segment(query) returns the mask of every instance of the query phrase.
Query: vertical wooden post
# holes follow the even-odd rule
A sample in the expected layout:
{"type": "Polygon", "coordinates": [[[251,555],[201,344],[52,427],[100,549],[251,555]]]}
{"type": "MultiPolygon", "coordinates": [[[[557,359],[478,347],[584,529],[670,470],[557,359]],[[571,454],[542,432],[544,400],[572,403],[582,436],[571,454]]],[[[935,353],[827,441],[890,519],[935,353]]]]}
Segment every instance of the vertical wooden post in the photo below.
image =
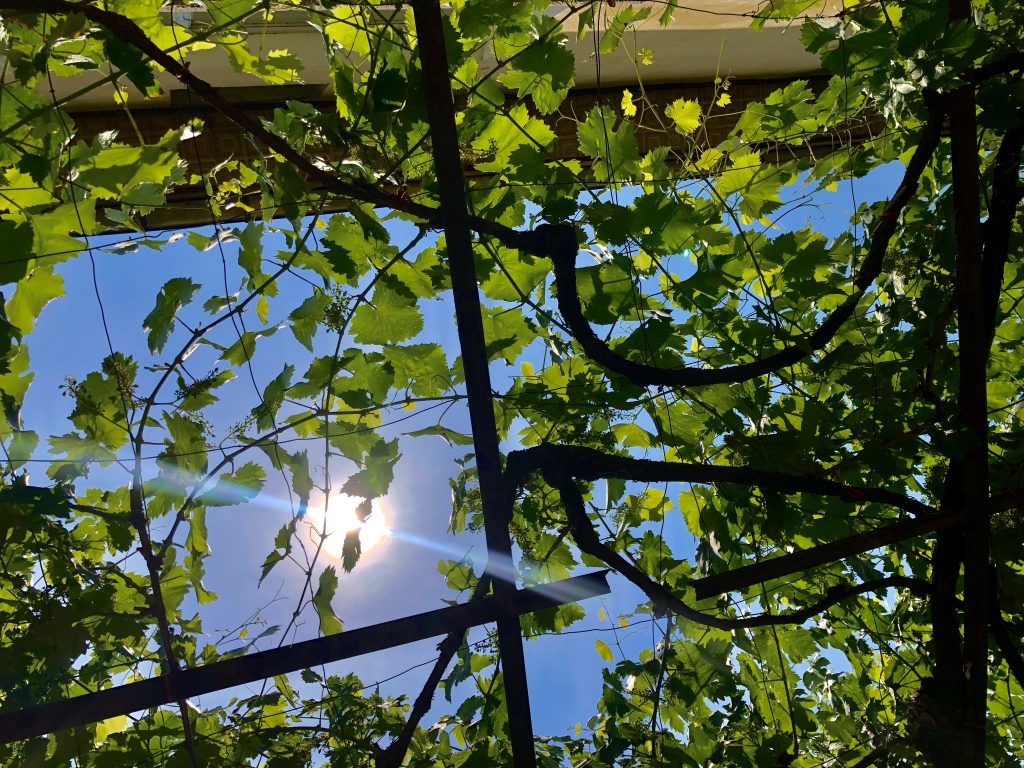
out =
{"type": "MultiPolygon", "coordinates": [[[[962,495],[964,514],[964,625],[963,658],[965,679],[963,766],[985,766],[985,738],[987,703],[988,636],[991,583],[989,568],[989,472],[987,450],[987,362],[991,337],[985,326],[985,303],[982,261],[975,90],[973,84],[966,83],[951,94],[950,131],[956,249],[956,293],[959,339],[959,403],[961,419],[973,436],[973,443],[962,458],[962,495]]],[[[971,0],[949,0],[949,23],[971,22],[971,0]]]]}
{"type": "MultiPolygon", "coordinates": [[[[504,489],[481,309],[477,283],[463,169],[459,149],[440,5],[438,0],[412,0],[441,209],[467,393],[481,495],[494,596],[499,605],[506,604],[516,588],[509,571],[512,551],[509,525],[512,501],[504,489]]],[[[536,762],[520,620],[508,610],[497,621],[498,639],[515,768],[535,768],[536,762]]]]}

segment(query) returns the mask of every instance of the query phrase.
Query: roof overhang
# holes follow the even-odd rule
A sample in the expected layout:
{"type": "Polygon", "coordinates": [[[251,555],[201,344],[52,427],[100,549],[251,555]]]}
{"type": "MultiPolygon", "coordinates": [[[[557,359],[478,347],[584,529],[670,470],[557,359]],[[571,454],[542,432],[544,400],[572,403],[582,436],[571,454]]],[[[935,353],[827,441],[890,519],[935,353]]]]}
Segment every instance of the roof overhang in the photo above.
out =
{"type": "MultiPolygon", "coordinates": [[[[818,71],[818,59],[804,50],[799,38],[799,26],[771,22],[758,31],[751,27],[752,16],[760,4],[749,0],[691,0],[685,8],[679,8],[664,25],[657,19],[664,6],[654,6],[651,16],[634,26],[614,53],[595,55],[597,39],[591,29],[579,40],[576,33],[579,18],[563,4],[553,4],[548,12],[561,20],[576,60],[576,88],[584,89],[620,86],[637,82],[636,50],[649,49],[652,63],[640,67],[645,85],[706,82],[722,77],[749,80],[789,78],[818,71]]],[[[331,77],[322,38],[305,10],[282,10],[265,19],[254,17],[246,26],[252,47],[267,50],[285,49],[300,56],[303,66],[299,81],[310,100],[329,97],[331,77]]],[[[252,75],[235,71],[221,48],[193,51],[188,58],[190,70],[216,87],[249,93],[247,101],[267,103],[273,99],[275,88],[252,75]]],[[[68,99],[67,108],[71,112],[121,109],[109,84],[88,88],[103,79],[105,72],[86,72],[79,76],[54,81],[57,99],[68,99]]],[[[127,88],[129,108],[137,109],[180,106],[182,86],[168,74],[158,74],[164,93],[148,100],[132,86],[127,88]]],[[[167,16],[184,27],[210,22],[207,14],[182,8],[167,16]]],[[[611,16],[616,11],[606,8],[600,12],[611,16]]],[[[833,2],[822,2],[823,10],[833,6],[833,2]]]]}

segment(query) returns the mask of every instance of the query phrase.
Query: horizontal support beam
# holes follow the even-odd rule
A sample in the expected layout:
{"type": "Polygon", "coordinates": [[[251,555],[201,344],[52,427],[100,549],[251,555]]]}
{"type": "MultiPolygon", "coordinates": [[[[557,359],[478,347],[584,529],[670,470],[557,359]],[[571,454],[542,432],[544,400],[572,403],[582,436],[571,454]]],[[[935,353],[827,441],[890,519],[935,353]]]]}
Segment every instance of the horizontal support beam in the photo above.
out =
{"type": "Polygon", "coordinates": [[[0,744],[26,739],[124,714],[147,709],[287,673],[382,650],[492,622],[509,613],[520,615],[610,593],[605,571],[593,573],[514,592],[506,610],[489,597],[362,628],[183,670],[175,675],[165,675],[56,702],[0,714],[0,744]]]}
{"type": "MultiPolygon", "coordinates": [[[[264,149],[250,141],[238,126],[186,91],[172,91],[171,106],[133,109],[130,116],[121,108],[70,110],[79,137],[88,142],[101,133],[115,130],[121,142],[134,143],[139,133],[146,143],[154,143],[167,133],[198,117],[205,122],[204,131],[183,146],[181,154],[195,172],[198,163],[208,170],[225,160],[256,161],[263,157],[264,149]]],[[[726,138],[750,103],[762,101],[775,91],[788,86],[798,79],[806,80],[812,91],[819,92],[827,86],[829,77],[817,74],[796,74],[791,76],[757,80],[733,80],[728,88],[731,102],[727,107],[718,107],[715,102],[722,92],[722,85],[711,82],[664,83],[644,86],[644,95],[651,110],[662,115],[676,99],[696,100],[707,117],[700,133],[689,136],[661,130],[655,119],[645,118],[636,129],[638,151],[643,154],[656,146],[667,144],[686,153],[716,145],[726,138]]],[[[590,159],[580,151],[576,120],[584,121],[593,108],[605,106],[619,112],[623,86],[611,86],[603,88],[572,88],[556,115],[544,119],[557,135],[547,155],[550,160],[576,160],[587,163],[590,159]]],[[[283,107],[286,99],[303,101],[324,112],[333,112],[337,108],[333,96],[313,96],[322,86],[290,91],[284,89],[305,87],[260,86],[244,89],[218,89],[219,93],[253,118],[272,120],[275,108],[283,107]]],[[[851,126],[841,133],[799,137],[816,145],[815,149],[832,149],[869,138],[872,125],[851,126]]],[[[346,160],[344,154],[333,158],[328,150],[327,160],[346,160]]],[[[788,160],[793,149],[788,147],[784,153],[788,160]]]]}
{"type": "Polygon", "coordinates": [[[697,599],[702,600],[723,593],[741,590],[754,585],[787,576],[887,545],[952,526],[960,522],[960,517],[956,515],[924,515],[800,551],[710,576],[693,582],[697,599]]]}
{"type": "MultiPolygon", "coordinates": [[[[203,132],[181,145],[180,154],[193,172],[208,171],[227,159],[253,163],[262,158],[265,150],[253,143],[237,125],[199,101],[189,102],[184,90],[172,93],[171,106],[133,110],[131,118],[121,109],[71,111],[79,140],[90,141],[100,133],[115,130],[121,142],[134,143],[139,133],[146,143],[156,143],[163,135],[197,117],[205,121],[203,132]]],[[[712,82],[667,83],[646,86],[644,92],[652,111],[661,115],[677,98],[697,100],[707,118],[700,133],[688,136],[640,125],[636,131],[638,151],[642,154],[666,143],[685,157],[718,144],[728,136],[749,103],[765,100],[768,95],[800,78],[807,80],[812,91],[819,92],[827,85],[828,77],[812,74],[761,80],[735,80],[730,83],[731,104],[724,108],[715,105],[722,87],[712,82]]],[[[580,151],[576,120],[584,120],[593,108],[603,106],[619,110],[623,88],[615,86],[601,89],[572,89],[560,109],[560,114],[547,119],[556,137],[546,155],[549,161],[576,161],[586,166],[592,161],[580,151]]],[[[169,196],[164,204],[147,215],[143,223],[148,231],[212,224],[205,187],[180,185],[169,196]]],[[[800,143],[763,147],[763,159],[773,162],[819,153],[824,154],[868,140],[880,127],[867,120],[835,132],[800,137],[800,143]]],[[[283,87],[262,86],[243,89],[223,89],[223,95],[253,119],[272,119],[274,106],[282,103],[283,87]]],[[[327,111],[336,109],[334,100],[314,96],[320,85],[301,92],[315,108],[327,111]]],[[[222,214],[221,224],[248,218],[253,215],[240,209],[222,214]]],[[[324,212],[343,210],[346,201],[330,200],[324,212]]],[[[420,179],[404,179],[407,193],[417,191],[420,179]]],[[[467,167],[467,178],[479,183],[483,178],[467,167]]],[[[325,159],[337,161],[346,158],[327,151],[325,159]]],[[[251,196],[254,207],[261,203],[258,188],[251,196]]],[[[680,166],[670,155],[669,167],[680,166]]]]}

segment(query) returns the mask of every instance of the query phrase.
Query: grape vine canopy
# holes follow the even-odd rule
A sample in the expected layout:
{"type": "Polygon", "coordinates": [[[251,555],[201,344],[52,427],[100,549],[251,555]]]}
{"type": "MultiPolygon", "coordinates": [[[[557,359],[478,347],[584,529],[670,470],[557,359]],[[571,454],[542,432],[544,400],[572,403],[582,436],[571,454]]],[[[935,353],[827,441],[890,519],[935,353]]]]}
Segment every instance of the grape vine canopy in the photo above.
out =
{"type": "MultiPolygon", "coordinates": [[[[0,708],[0,761],[9,766],[761,766],[1017,766],[1024,760],[1024,597],[1021,153],[1024,136],[1024,8],[1013,0],[884,0],[728,2],[485,0],[382,2],[79,0],[0,0],[0,708]],[[448,553],[439,565],[453,601],[494,607],[484,630],[448,630],[417,684],[398,693],[326,663],[191,701],[178,682],[280,644],[349,634],[338,600],[370,558],[389,559],[381,507],[418,460],[447,475],[446,518],[431,534],[436,550],[472,539],[487,556],[470,561],[448,553]],[[741,84],[723,68],[701,96],[664,97],[658,59],[640,35],[683,17],[710,28],[725,22],[800,43],[819,68],[757,98],[739,98],[741,84]],[[16,713],[162,676],[166,703],[39,734],[10,725],[16,713]],[[617,615],[587,600],[521,610],[522,588],[609,568],[617,615]],[[547,687],[526,662],[573,632],[585,637],[591,656],[560,658],[591,676],[591,698],[547,687]],[[282,584],[280,625],[252,621],[222,635],[213,629],[234,603],[265,603],[269,584],[282,584]],[[155,289],[96,277],[111,262],[171,270],[155,289]],[[260,565],[240,569],[230,594],[208,589],[208,573],[255,545],[260,565]],[[531,715],[530,704],[555,696],[578,725],[567,729],[531,715]],[[302,22],[292,47],[269,47],[267,29],[284,15],[302,22]],[[224,125],[239,139],[211,163],[196,148],[224,125]],[[179,116],[154,133],[143,113],[176,98],[179,116]],[[348,521],[327,547],[326,510],[347,500],[348,521]],[[100,127],[74,104],[97,97],[117,120],[100,127]],[[79,371],[53,349],[105,349],[79,371]],[[211,549],[211,530],[230,516],[239,538],[211,549]],[[232,86],[206,79],[204,61],[230,64],[232,86]],[[60,343],[41,330],[56,311],[69,320],[60,343]],[[632,73],[628,82],[603,83],[603,61],[632,73]],[[144,291],[145,316],[118,314],[144,291]],[[808,215],[843,199],[844,214],[808,215]],[[256,110],[239,93],[268,93],[256,110]]],[[[378,602],[417,593],[399,569],[373,586],[378,602]]]]}

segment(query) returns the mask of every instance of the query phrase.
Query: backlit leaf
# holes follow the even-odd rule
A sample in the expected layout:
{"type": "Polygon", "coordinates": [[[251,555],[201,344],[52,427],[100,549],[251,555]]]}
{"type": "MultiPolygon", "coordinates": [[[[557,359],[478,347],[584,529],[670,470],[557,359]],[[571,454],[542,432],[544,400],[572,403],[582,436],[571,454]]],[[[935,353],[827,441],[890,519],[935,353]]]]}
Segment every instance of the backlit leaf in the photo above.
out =
{"type": "Polygon", "coordinates": [[[312,603],[319,618],[319,629],[321,634],[325,636],[340,633],[343,629],[342,623],[335,613],[331,604],[337,589],[338,583],[337,575],[333,566],[328,566],[321,571],[317,589],[312,598],[312,603]]]}
{"type": "Polygon", "coordinates": [[[353,315],[350,327],[354,339],[358,342],[366,344],[393,344],[409,339],[418,334],[423,327],[423,320],[414,298],[398,292],[382,285],[374,293],[370,302],[359,307],[353,315]]]}
{"type": "Polygon", "coordinates": [[[157,295],[155,307],[144,320],[144,327],[148,332],[148,344],[151,352],[157,353],[163,349],[175,325],[176,316],[183,306],[190,302],[201,286],[188,278],[178,277],[166,282],[157,295]]]}
{"type": "Polygon", "coordinates": [[[232,472],[222,473],[214,487],[200,495],[197,499],[197,503],[207,506],[223,506],[243,504],[255,498],[261,492],[266,476],[265,470],[257,464],[248,461],[232,472]]]}

